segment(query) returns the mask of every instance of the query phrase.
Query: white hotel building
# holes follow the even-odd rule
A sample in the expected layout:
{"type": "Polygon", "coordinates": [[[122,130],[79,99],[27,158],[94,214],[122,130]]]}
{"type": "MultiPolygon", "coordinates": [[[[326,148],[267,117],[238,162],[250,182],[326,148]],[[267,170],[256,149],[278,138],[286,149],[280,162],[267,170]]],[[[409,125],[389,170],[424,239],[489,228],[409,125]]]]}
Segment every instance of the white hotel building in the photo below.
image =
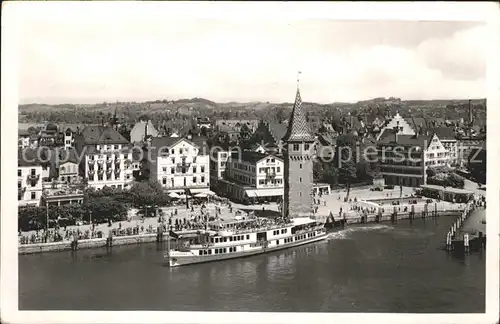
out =
{"type": "Polygon", "coordinates": [[[89,186],[101,190],[104,186],[128,189],[132,186],[133,178],[132,153],[129,142],[123,136],[113,129],[109,127],[99,126],[88,126],[79,134],[75,134],[75,146],[78,156],[83,155],[80,162],[80,172],[83,178],[87,180],[89,186]]]}
{"type": "Polygon", "coordinates": [[[23,151],[18,152],[18,167],[17,171],[18,191],[18,206],[25,206],[30,205],[35,206],[39,206],[42,195],[43,188],[42,183],[42,166],[36,155],[36,150],[28,149],[23,151]]]}
{"type": "Polygon", "coordinates": [[[205,138],[201,137],[190,138],[170,137],[156,137],[151,140],[149,148],[151,159],[148,163],[149,176],[150,180],[156,180],[169,192],[184,193],[186,189],[190,190],[192,194],[201,193],[205,193],[210,191],[210,167],[209,162],[210,158],[206,149],[205,142],[205,138]]]}
{"type": "Polygon", "coordinates": [[[272,201],[283,197],[284,182],[283,178],[284,172],[284,163],[282,159],[274,155],[270,155],[251,151],[245,151],[243,152],[233,152],[229,157],[227,161],[224,179],[220,180],[221,187],[220,189],[226,197],[242,202],[247,203],[257,200],[265,200],[272,201]]]}

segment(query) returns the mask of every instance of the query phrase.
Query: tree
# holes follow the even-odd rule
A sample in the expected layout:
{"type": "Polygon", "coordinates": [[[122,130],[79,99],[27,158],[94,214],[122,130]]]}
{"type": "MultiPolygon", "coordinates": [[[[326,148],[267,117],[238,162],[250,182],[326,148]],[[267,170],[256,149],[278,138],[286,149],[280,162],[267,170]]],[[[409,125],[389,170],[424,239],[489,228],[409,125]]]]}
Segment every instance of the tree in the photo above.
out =
{"type": "Polygon", "coordinates": [[[347,197],[349,196],[351,183],[355,180],[357,176],[356,167],[353,161],[349,160],[348,161],[340,163],[339,174],[340,178],[347,184],[347,197]]]}
{"type": "Polygon", "coordinates": [[[146,208],[147,206],[151,206],[155,208],[159,206],[164,206],[168,204],[170,200],[169,196],[165,193],[163,188],[159,182],[153,181],[146,182],[135,183],[130,190],[131,199],[134,205],[139,208],[146,208]]]}

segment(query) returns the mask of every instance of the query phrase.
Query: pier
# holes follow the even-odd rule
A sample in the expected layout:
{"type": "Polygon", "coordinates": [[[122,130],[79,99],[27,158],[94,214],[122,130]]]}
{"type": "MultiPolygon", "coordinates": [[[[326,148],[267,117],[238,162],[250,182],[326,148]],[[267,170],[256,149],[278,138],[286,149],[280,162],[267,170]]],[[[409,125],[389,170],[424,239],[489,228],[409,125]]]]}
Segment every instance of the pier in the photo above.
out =
{"type": "Polygon", "coordinates": [[[474,201],[470,201],[461,214],[452,224],[446,235],[446,244],[445,249],[449,252],[463,253],[467,254],[473,251],[483,251],[486,247],[486,235],[485,212],[482,202],[474,201]]]}

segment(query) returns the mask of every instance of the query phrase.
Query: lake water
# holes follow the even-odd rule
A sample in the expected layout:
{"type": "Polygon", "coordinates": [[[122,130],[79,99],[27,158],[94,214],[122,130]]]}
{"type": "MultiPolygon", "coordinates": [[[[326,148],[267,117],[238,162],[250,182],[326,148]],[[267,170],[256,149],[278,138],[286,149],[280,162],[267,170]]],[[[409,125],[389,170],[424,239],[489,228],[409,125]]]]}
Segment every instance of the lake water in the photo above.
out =
{"type": "Polygon", "coordinates": [[[449,216],[436,219],[400,221],[396,224],[385,223],[353,226],[331,235],[326,241],[267,254],[219,262],[193,265],[171,269],[165,266],[162,246],[151,244],[115,247],[109,252],[104,249],[19,256],[19,306],[21,310],[126,310],[281,311],[308,312],[443,312],[473,313],[485,311],[485,266],[486,252],[471,254],[467,256],[449,254],[442,250],[446,233],[454,218],[449,216]]]}

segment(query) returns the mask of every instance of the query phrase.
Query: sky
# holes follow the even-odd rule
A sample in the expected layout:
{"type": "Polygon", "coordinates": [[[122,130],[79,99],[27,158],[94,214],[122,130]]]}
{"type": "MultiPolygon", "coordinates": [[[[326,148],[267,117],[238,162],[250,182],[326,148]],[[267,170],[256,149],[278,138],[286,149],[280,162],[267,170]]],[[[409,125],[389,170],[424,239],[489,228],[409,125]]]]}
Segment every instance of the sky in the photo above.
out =
{"type": "Polygon", "coordinates": [[[251,102],[255,101],[290,102],[294,99],[297,80],[297,72],[301,70],[300,87],[303,100],[318,103],[347,102],[392,96],[404,99],[458,99],[486,97],[486,26],[479,22],[427,21],[343,21],[324,19],[242,19],[167,17],[154,8],[126,14],[103,14],[82,10],[64,10],[27,11],[19,20],[18,54],[19,66],[19,103],[94,103],[106,101],[135,101],[200,97],[219,102],[251,102]]]}

